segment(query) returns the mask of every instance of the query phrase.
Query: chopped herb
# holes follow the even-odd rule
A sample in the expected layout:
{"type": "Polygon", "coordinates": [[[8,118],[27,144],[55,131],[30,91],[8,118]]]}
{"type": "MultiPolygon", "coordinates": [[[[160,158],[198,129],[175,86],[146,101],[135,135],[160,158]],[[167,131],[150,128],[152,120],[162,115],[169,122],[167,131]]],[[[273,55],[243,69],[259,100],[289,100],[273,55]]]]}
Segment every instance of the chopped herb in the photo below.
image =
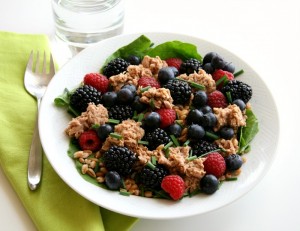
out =
{"type": "Polygon", "coordinates": [[[101,126],[98,124],[94,124],[90,127],[93,129],[97,129],[101,126]]]}
{"type": "Polygon", "coordinates": [[[157,160],[156,156],[151,156],[151,162],[155,167],[157,160]]]}
{"type": "Polygon", "coordinates": [[[233,103],[232,102],[231,92],[227,91],[229,92],[226,92],[226,96],[229,103],[233,103]]]}
{"type": "Polygon", "coordinates": [[[139,139],[138,144],[146,145],[149,145],[149,142],[147,141],[140,140],[139,139]]]}
{"type": "Polygon", "coordinates": [[[166,150],[173,145],[173,142],[171,141],[166,145],[164,146],[163,150],[165,151],[166,150]]]}
{"type": "Polygon", "coordinates": [[[146,86],[148,87],[141,88],[140,92],[142,93],[150,89],[152,87],[150,86],[146,86]]]}
{"type": "Polygon", "coordinates": [[[191,156],[186,159],[189,161],[190,161],[194,160],[198,158],[195,154],[194,156],[191,156]]]}
{"type": "Polygon", "coordinates": [[[154,99],[152,97],[150,100],[150,105],[153,110],[155,108],[154,99]]]}
{"type": "Polygon", "coordinates": [[[181,146],[180,145],[178,141],[174,135],[170,135],[171,139],[175,145],[175,146],[179,147],[177,146],[181,146]]]}
{"type": "Polygon", "coordinates": [[[235,181],[239,179],[236,177],[228,177],[224,180],[229,181],[235,181]]]}
{"type": "Polygon", "coordinates": [[[205,86],[194,82],[189,82],[191,86],[200,90],[205,90],[205,86]]]}
{"type": "Polygon", "coordinates": [[[198,157],[203,157],[211,153],[221,151],[221,149],[216,149],[202,154],[198,157]]]}
{"type": "Polygon", "coordinates": [[[167,159],[169,156],[170,149],[169,148],[165,150],[165,155],[167,159]]]}
{"type": "Polygon", "coordinates": [[[120,192],[120,194],[126,196],[130,196],[131,194],[131,193],[125,190],[121,189],[120,192]]]}
{"type": "Polygon", "coordinates": [[[188,146],[190,142],[190,140],[188,140],[184,142],[183,146],[188,146]]]}
{"type": "Polygon", "coordinates": [[[219,138],[219,136],[211,132],[206,131],[205,134],[206,137],[211,138],[214,140],[220,139],[219,138]]]}
{"type": "Polygon", "coordinates": [[[119,140],[122,139],[122,135],[121,135],[117,133],[110,133],[110,136],[114,138],[119,139],[119,140]]]}
{"type": "Polygon", "coordinates": [[[222,76],[219,80],[216,81],[216,86],[218,86],[222,83],[226,83],[228,79],[226,75],[222,76]]]}
{"type": "Polygon", "coordinates": [[[240,70],[235,73],[234,72],[234,76],[235,78],[244,73],[244,70],[242,69],[240,70]]]}
{"type": "Polygon", "coordinates": [[[112,119],[108,119],[108,123],[117,124],[121,123],[120,122],[120,120],[112,119]]]}
{"type": "Polygon", "coordinates": [[[157,167],[152,163],[151,163],[149,160],[146,165],[147,166],[153,170],[157,167]]]}
{"type": "Polygon", "coordinates": [[[138,122],[141,122],[143,120],[144,116],[143,112],[142,114],[141,112],[138,116],[138,122]]]}

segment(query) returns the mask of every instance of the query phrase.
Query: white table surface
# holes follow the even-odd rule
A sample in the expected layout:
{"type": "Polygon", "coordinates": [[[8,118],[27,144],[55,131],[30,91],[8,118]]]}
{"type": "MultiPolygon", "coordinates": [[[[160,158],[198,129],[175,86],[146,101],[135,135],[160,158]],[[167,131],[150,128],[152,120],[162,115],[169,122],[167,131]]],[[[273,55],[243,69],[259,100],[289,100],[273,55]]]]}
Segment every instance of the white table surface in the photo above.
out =
{"type": "MultiPolygon", "coordinates": [[[[300,69],[300,0],[210,0],[187,0],[183,1],[165,0],[126,0],[126,10],[125,29],[124,33],[158,31],[183,33],[209,40],[230,50],[246,61],[260,74],[271,90],[277,103],[281,125],[281,133],[276,158],[267,174],[253,190],[233,203],[218,210],[205,214],[182,219],[159,221],[140,219],[131,231],[142,231],[162,230],[166,231],[193,230],[217,231],[218,230],[245,231],[249,230],[264,231],[300,230],[299,212],[300,208],[300,167],[299,134],[300,130],[299,121],[300,92],[299,87],[300,69]]],[[[53,24],[50,0],[12,0],[8,1],[0,0],[0,30],[24,33],[44,33],[51,36],[53,32],[53,24]]],[[[32,231],[36,229],[6,178],[0,169],[0,230],[17,231],[32,231]]]]}

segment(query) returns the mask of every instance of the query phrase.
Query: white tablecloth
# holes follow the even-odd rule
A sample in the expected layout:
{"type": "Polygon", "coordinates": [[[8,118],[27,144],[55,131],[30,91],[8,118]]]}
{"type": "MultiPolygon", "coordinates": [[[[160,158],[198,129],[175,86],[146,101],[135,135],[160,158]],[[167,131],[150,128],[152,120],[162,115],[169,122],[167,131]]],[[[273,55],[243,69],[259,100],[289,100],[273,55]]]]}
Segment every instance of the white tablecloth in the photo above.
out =
{"type": "MultiPolygon", "coordinates": [[[[164,0],[126,0],[126,6],[125,33],[157,31],[174,32],[192,35],[211,41],[226,48],[239,56],[252,66],[262,77],[269,87],[273,94],[277,104],[281,123],[280,141],[274,162],[268,173],[255,188],[243,197],[231,204],[216,211],[192,217],[167,221],[141,220],[134,226],[133,231],[141,230],[145,231],[162,230],[167,231],[192,230],[219,231],[217,230],[244,231],[250,230],[263,231],[269,230],[276,231],[287,230],[291,231],[300,229],[299,211],[300,207],[300,183],[300,169],[299,134],[300,130],[298,113],[300,104],[299,82],[300,52],[300,2],[296,0],[224,0],[188,0],[184,1],[164,0]]],[[[28,33],[45,33],[52,37],[53,31],[53,24],[50,0],[13,0],[7,1],[1,0],[0,15],[0,30],[28,33]]],[[[0,171],[0,230],[19,231],[32,231],[36,229],[1,170],[0,171]]]]}

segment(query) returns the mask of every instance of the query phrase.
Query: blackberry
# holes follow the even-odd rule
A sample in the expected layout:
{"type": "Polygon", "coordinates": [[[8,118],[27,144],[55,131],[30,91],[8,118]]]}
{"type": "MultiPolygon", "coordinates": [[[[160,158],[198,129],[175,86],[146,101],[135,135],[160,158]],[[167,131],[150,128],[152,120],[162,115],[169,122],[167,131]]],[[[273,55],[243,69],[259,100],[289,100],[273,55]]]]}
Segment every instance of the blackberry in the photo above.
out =
{"type": "Polygon", "coordinates": [[[86,109],[89,103],[93,102],[96,106],[97,105],[101,103],[101,93],[98,91],[93,87],[89,85],[84,85],[82,86],[77,88],[70,98],[70,103],[71,107],[75,109],[76,111],[80,113],[86,111],[86,109]]]}
{"type": "Polygon", "coordinates": [[[208,141],[203,140],[199,140],[196,142],[191,143],[191,149],[193,150],[193,154],[197,156],[199,156],[201,155],[215,150],[219,148],[218,147],[216,144],[208,142],[208,141]]]}
{"type": "Polygon", "coordinates": [[[110,171],[115,171],[119,173],[120,175],[125,176],[129,175],[132,171],[133,165],[136,163],[137,159],[136,154],[127,148],[125,147],[115,146],[111,146],[108,151],[106,151],[103,155],[103,159],[105,167],[110,171]]]}
{"type": "Polygon", "coordinates": [[[109,118],[118,120],[122,121],[133,117],[133,112],[134,114],[132,107],[129,105],[115,105],[111,107],[108,112],[109,116],[109,118]]]}
{"type": "Polygon", "coordinates": [[[121,58],[116,58],[111,61],[105,66],[103,70],[103,74],[108,77],[108,78],[112,76],[117,75],[125,71],[127,71],[127,67],[129,66],[129,63],[123,59],[121,58]]]}
{"type": "Polygon", "coordinates": [[[235,99],[240,99],[244,101],[244,103],[246,103],[251,99],[252,95],[252,87],[247,84],[243,82],[236,80],[231,80],[222,88],[222,91],[226,96],[226,92],[230,92],[231,97],[232,101],[237,100],[235,99]]]}
{"type": "Polygon", "coordinates": [[[175,79],[167,82],[167,83],[164,87],[170,90],[170,92],[174,102],[174,104],[179,104],[183,105],[189,101],[191,96],[192,91],[190,86],[186,82],[176,79],[175,79]]]}
{"type": "Polygon", "coordinates": [[[155,189],[159,188],[163,178],[170,173],[168,171],[164,166],[160,165],[156,165],[154,169],[151,168],[146,165],[142,170],[139,175],[139,180],[141,184],[146,187],[151,189],[155,189]]]}
{"type": "Polygon", "coordinates": [[[191,58],[187,60],[181,64],[180,69],[181,70],[179,70],[181,74],[186,73],[188,75],[199,71],[200,68],[201,70],[201,62],[199,60],[192,58],[191,58]]]}
{"type": "Polygon", "coordinates": [[[159,145],[164,144],[164,145],[168,144],[171,140],[170,138],[164,130],[160,128],[157,128],[153,131],[147,132],[144,137],[144,140],[149,142],[148,147],[151,150],[155,150],[159,145]]]}

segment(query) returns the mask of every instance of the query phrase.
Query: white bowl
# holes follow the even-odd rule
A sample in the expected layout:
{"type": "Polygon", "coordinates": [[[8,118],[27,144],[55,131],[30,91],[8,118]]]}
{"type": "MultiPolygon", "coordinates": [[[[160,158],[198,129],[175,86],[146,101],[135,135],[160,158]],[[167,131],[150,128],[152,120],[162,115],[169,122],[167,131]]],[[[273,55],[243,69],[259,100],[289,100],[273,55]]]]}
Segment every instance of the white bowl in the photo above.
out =
{"type": "Polygon", "coordinates": [[[263,178],[273,161],[278,141],[279,131],[279,120],[275,102],[268,88],[262,79],[249,65],[226,49],[201,39],[185,35],[166,33],[143,33],[157,45],[166,41],[177,40],[194,44],[198,47],[198,52],[203,55],[213,50],[236,65],[236,70],[243,69],[245,73],[238,78],[253,87],[253,97],[251,101],[253,110],[259,121],[259,132],[251,144],[251,152],[245,155],[248,161],[242,166],[242,172],[237,181],[225,182],[215,194],[209,196],[200,194],[190,198],[186,197],[177,202],[161,199],[153,199],[135,196],[123,196],[116,192],[104,189],[88,182],[77,172],[73,161],[67,154],[70,139],[65,135],[64,130],[71,118],[64,109],[54,106],[54,99],[63,92],[65,88],[74,89],[82,80],[85,74],[91,72],[97,72],[107,57],[117,49],[131,42],[141,34],[122,35],[102,41],[84,50],[65,65],[55,76],[51,82],[43,99],[40,110],[39,125],[41,139],[43,147],[48,159],[56,172],[68,185],[78,193],[95,204],[116,212],[134,217],[154,219],[171,219],[205,213],[229,204],[247,193],[263,178]]]}

